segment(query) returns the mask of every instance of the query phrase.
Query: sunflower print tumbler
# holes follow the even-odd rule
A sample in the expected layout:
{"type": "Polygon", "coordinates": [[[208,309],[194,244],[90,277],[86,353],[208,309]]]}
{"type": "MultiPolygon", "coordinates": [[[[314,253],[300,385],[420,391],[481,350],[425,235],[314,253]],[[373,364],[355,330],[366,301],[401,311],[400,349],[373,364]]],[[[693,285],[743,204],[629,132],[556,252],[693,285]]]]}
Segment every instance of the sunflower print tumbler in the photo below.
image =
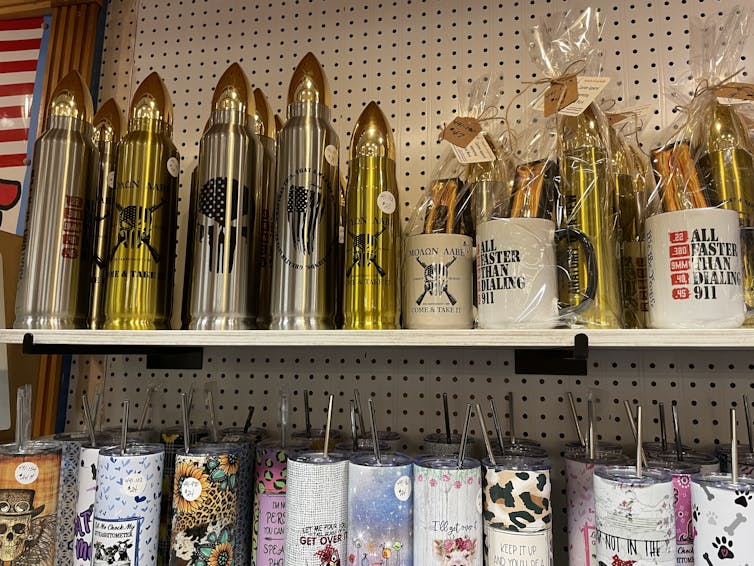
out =
{"type": "Polygon", "coordinates": [[[170,565],[213,566],[233,566],[238,536],[246,535],[237,532],[238,514],[238,476],[243,467],[239,447],[228,444],[199,444],[187,453],[177,452],[173,488],[172,523],[170,545],[170,565]]]}

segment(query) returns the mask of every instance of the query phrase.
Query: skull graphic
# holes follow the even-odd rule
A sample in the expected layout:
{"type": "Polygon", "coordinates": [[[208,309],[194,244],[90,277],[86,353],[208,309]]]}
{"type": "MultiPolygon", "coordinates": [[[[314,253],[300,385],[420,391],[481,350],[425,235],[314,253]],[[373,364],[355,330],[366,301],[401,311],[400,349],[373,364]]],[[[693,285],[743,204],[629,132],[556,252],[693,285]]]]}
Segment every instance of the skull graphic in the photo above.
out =
{"type": "Polygon", "coordinates": [[[432,296],[446,295],[451,305],[455,305],[457,301],[448,289],[449,269],[457,259],[455,256],[449,263],[444,263],[436,262],[428,264],[424,263],[419,257],[416,257],[417,262],[421,265],[424,270],[424,289],[420,296],[416,300],[416,305],[421,305],[425,297],[428,293],[432,296]]]}
{"type": "Polygon", "coordinates": [[[32,519],[44,510],[44,505],[35,509],[33,505],[34,491],[25,489],[7,489],[0,491],[0,562],[10,562],[19,558],[27,549],[27,541],[31,537],[32,519]]]}
{"type": "MultiPolygon", "coordinates": [[[[231,190],[228,191],[228,178],[214,178],[205,183],[200,192],[198,202],[198,211],[212,221],[200,221],[199,230],[199,240],[203,241],[206,233],[209,250],[209,260],[208,272],[223,272],[223,258],[227,250],[229,258],[228,272],[232,272],[237,238],[237,226],[239,214],[239,194],[240,196],[240,217],[248,215],[254,216],[253,199],[250,204],[249,189],[245,185],[239,192],[239,182],[234,178],[231,183],[231,190]],[[226,229],[229,233],[230,237],[226,243],[226,229]],[[229,250],[224,249],[227,244],[229,250]]],[[[248,238],[248,228],[244,225],[241,229],[241,238],[248,238]]]]}
{"type": "Polygon", "coordinates": [[[118,222],[119,229],[118,234],[118,239],[111,253],[111,260],[114,256],[121,245],[125,248],[139,248],[143,244],[146,246],[155,262],[160,262],[160,254],[151,244],[153,213],[165,204],[164,200],[159,203],[148,208],[136,205],[130,205],[123,207],[117,203],[116,206],[119,215],[118,222]]]}

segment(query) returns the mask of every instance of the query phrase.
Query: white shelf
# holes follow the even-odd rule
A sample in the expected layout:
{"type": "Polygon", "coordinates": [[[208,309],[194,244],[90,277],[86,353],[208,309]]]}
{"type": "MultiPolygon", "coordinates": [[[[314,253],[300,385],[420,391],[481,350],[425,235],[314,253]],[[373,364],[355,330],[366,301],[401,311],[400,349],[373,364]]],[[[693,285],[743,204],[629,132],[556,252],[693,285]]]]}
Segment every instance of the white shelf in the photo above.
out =
{"type": "Polygon", "coordinates": [[[184,331],[174,330],[152,331],[32,330],[4,329],[0,331],[0,343],[21,344],[26,333],[34,334],[34,344],[65,344],[79,346],[227,346],[260,347],[278,346],[315,347],[319,346],[384,347],[497,347],[505,348],[573,346],[575,334],[583,333],[588,336],[590,347],[614,348],[682,348],[729,349],[754,348],[754,329],[702,330],[597,330],[575,329],[540,330],[412,330],[356,331],[335,330],[325,331],[184,331]]]}

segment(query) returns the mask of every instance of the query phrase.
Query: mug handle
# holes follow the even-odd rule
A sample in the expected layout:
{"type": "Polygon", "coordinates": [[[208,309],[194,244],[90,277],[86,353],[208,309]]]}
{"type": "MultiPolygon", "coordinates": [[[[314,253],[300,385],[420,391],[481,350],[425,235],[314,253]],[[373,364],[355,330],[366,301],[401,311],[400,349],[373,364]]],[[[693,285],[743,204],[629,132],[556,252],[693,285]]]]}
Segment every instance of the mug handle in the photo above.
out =
{"type": "Polygon", "coordinates": [[[596,263],[596,256],[594,248],[587,235],[582,231],[572,227],[563,227],[555,230],[555,234],[554,238],[556,244],[566,237],[570,241],[577,241],[583,249],[586,261],[587,279],[586,289],[583,292],[584,299],[577,305],[571,305],[559,308],[559,316],[566,316],[576,314],[592,304],[596,293],[598,275],[596,263]]]}

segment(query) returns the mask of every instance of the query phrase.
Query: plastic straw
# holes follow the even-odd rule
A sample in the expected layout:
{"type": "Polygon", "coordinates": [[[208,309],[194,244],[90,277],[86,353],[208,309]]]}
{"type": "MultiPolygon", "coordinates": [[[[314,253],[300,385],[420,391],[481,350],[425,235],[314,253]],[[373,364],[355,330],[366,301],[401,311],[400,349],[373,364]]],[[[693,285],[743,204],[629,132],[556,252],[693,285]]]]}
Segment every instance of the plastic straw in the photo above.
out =
{"type": "Polygon", "coordinates": [[[252,420],[255,409],[255,407],[253,406],[249,406],[249,408],[246,420],[244,424],[243,430],[244,434],[248,433],[248,432],[251,427],[252,420]]]}
{"type": "Polygon", "coordinates": [[[678,462],[683,461],[683,453],[678,418],[678,413],[677,406],[674,401],[671,406],[671,411],[673,423],[674,437],[676,453],[678,462]]]}
{"type": "Polygon", "coordinates": [[[360,432],[362,436],[366,438],[366,431],[362,407],[360,400],[360,397],[358,389],[354,389],[354,398],[356,413],[358,417],[359,421],[360,432]]]}
{"type": "Polygon", "coordinates": [[[490,395],[489,399],[492,417],[493,419],[493,426],[494,426],[501,454],[505,454],[505,449],[501,426],[497,415],[494,400],[490,395]]]}
{"type": "Polygon", "coordinates": [[[576,430],[577,436],[579,442],[582,447],[586,447],[586,443],[579,424],[578,416],[575,404],[574,398],[571,392],[568,392],[567,395],[570,407],[571,414],[574,426],[576,430]]]}
{"type": "Polygon", "coordinates": [[[448,405],[448,397],[446,392],[442,394],[444,417],[446,437],[446,443],[451,445],[452,437],[451,439],[450,419],[448,405]]]}
{"type": "Polygon", "coordinates": [[[355,403],[352,399],[349,403],[350,420],[351,428],[352,443],[354,451],[358,450],[358,432],[356,418],[356,412],[355,403]]]}
{"type": "Polygon", "coordinates": [[[330,435],[331,423],[332,412],[334,396],[331,394],[329,397],[327,413],[327,417],[325,429],[325,434],[323,452],[325,460],[328,456],[330,435]]]}
{"type": "Polygon", "coordinates": [[[642,475],[642,408],[640,404],[637,408],[637,439],[636,462],[636,476],[641,479],[642,475]]]}
{"type": "MultiPolygon", "coordinates": [[[[634,441],[638,443],[638,435],[635,421],[633,413],[629,401],[624,400],[624,407],[626,411],[627,415],[627,419],[634,441]]],[[[642,445],[641,453],[643,465],[647,468],[647,463],[646,456],[642,445]]]]}
{"type": "Polygon", "coordinates": [[[750,407],[748,397],[745,393],[743,396],[744,409],[744,413],[746,422],[746,429],[748,437],[749,446],[750,452],[754,452],[754,439],[753,435],[751,418],[750,413],[750,407]]]}
{"type": "Polygon", "coordinates": [[[514,445],[516,444],[516,438],[514,420],[514,409],[513,392],[509,392],[507,398],[508,402],[509,418],[510,440],[511,444],[514,445]]]}
{"type": "Polygon", "coordinates": [[[660,402],[658,406],[659,408],[659,422],[660,426],[661,446],[663,454],[667,449],[667,438],[665,418],[665,410],[664,403],[660,402]]]}
{"type": "Polygon", "coordinates": [[[595,436],[596,438],[595,428],[592,396],[590,392],[587,404],[587,424],[588,428],[587,435],[587,446],[588,458],[593,461],[596,457],[596,455],[595,436]]]}
{"type": "Polygon", "coordinates": [[[471,415],[472,405],[468,402],[466,409],[466,411],[462,433],[457,465],[458,469],[462,468],[466,453],[467,441],[471,415]]]}
{"type": "Polygon", "coordinates": [[[85,422],[90,439],[90,443],[92,448],[96,447],[96,441],[94,423],[88,399],[88,395],[85,391],[82,395],[82,404],[85,418],[85,422]]]}
{"type": "Polygon", "coordinates": [[[120,447],[121,455],[125,455],[127,442],[128,425],[129,413],[129,408],[130,404],[129,400],[124,400],[122,404],[123,412],[122,419],[121,442],[120,447]]]}
{"type": "Polygon", "coordinates": [[[288,394],[282,391],[280,394],[280,416],[279,414],[281,433],[281,442],[282,448],[286,448],[287,436],[287,432],[289,412],[288,407],[288,394]]]}
{"type": "Polygon", "coordinates": [[[731,463],[730,461],[732,480],[733,484],[738,484],[738,461],[737,438],[737,433],[736,412],[734,408],[730,408],[730,415],[731,439],[731,463]]]}
{"type": "Polygon", "coordinates": [[[485,420],[480,406],[478,403],[474,406],[479,419],[481,427],[481,434],[483,438],[489,459],[493,466],[497,465],[491,445],[487,431],[485,420]]]}
{"type": "Polygon", "coordinates": [[[377,432],[377,428],[375,420],[374,408],[373,401],[369,397],[368,402],[370,417],[370,424],[372,432],[373,445],[374,453],[378,465],[381,465],[381,452],[379,446],[379,440],[377,432]]]}
{"type": "Polygon", "coordinates": [[[183,432],[184,450],[187,455],[190,451],[190,428],[189,424],[190,420],[189,411],[189,405],[186,393],[180,393],[181,400],[181,404],[183,419],[183,432]]]}
{"type": "Polygon", "coordinates": [[[312,428],[310,418],[309,397],[309,393],[308,389],[304,389],[304,401],[305,423],[305,430],[307,438],[311,438],[311,434],[312,428]]]}

